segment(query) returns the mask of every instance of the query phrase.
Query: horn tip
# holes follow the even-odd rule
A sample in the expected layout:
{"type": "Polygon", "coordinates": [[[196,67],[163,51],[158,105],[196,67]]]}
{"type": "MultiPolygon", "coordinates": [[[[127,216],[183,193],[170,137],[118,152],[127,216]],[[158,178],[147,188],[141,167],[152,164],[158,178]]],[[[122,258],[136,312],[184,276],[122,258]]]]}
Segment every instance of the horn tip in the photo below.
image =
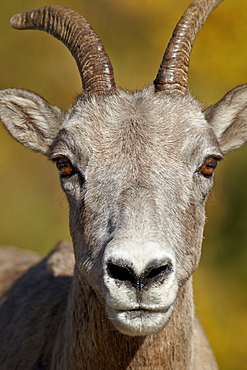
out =
{"type": "Polygon", "coordinates": [[[10,24],[12,28],[21,30],[24,29],[32,29],[34,28],[33,19],[33,12],[35,11],[29,11],[21,13],[15,15],[11,17],[10,22],[10,24]]]}
{"type": "Polygon", "coordinates": [[[11,27],[17,29],[21,29],[22,27],[22,20],[21,13],[19,14],[17,14],[11,17],[10,22],[11,27]]]}

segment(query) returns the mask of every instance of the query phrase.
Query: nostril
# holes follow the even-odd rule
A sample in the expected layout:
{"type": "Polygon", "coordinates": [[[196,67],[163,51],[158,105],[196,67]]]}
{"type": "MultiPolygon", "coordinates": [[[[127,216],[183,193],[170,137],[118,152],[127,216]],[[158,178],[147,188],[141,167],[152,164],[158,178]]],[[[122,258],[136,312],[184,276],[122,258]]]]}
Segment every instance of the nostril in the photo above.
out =
{"type": "Polygon", "coordinates": [[[128,264],[124,261],[120,260],[116,262],[109,261],[106,266],[107,268],[107,272],[108,276],[117,281],[125,283],[130,283],[135,289],[139,291],[146,287],[148,287],[154,283],[160,282],[161,283],[170,276],[170,274],[174,271],[172,261],[169,259],[162,263],[161,265],[159,261],[153,261],[140,275],[135,273],[134,269],[128,264]]]}
{"type": "Polygon", "coordinates": [[[135,283],[136,279],[134,272],[129,269],[131,268],[129,268],[114,264],[115,263],[108,263],[107,265],[107,269],[109,276],[117,280],[123,281],[127,281],[133,283],[135,283]]]}
{"type": "Polygon", "coordinates": [[[173,272],[173,266],[171,262],[167,262],[167,263],[161,266],[154,268],[153,268],[146,273],[146,279],[160,278],[167,277],[173,272]]]}

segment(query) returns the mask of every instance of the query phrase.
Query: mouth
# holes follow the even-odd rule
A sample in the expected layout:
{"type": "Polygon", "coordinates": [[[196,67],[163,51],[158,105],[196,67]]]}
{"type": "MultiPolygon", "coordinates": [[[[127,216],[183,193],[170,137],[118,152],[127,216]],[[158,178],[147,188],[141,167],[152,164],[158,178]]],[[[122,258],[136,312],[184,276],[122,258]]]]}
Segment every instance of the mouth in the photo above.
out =
{"type": "Polygon", "coordinates": [[[108,306],[107,310],[109,318],[115,327],[117,329],[124,334],[131,336],[143,336],[156,333],[163,329],[169,320],[172,314],[173,310],[173,306],[163,309],[153,309],[140,307],[131,309],[115,309],[108,306]]]}
{"type": "Polygon", "coordinates": [[[135,312],[137,314],[139,313],[144,315],[148,314],[163,313],[164,313],[169,310],[169,306],[168,308],[161,309],[163,308],[157,309],[158,308],[153,308],[137,307],[139,308],[121,309],[117,309],[113,308],[116,312],[120,314],[121,313],[126,313],[133,314],[134,316],[135,312]]]}

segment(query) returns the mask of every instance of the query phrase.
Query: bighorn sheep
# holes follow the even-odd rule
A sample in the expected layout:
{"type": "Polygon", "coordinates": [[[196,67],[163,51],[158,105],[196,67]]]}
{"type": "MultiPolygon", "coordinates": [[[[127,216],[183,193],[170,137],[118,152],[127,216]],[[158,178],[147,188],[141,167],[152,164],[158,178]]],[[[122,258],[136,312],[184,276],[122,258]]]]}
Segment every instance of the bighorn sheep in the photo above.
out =
{"type": "MultiPolygon", "coordinates": [[[[247,123],[245,110],[247,103],[247,85],[238,87],[227,93],[221,101],[202,112],[201,107],[190,95],[188,89],[188,71],[191,50],[196,36],[210,13],[222,0],[195,0],[190,5],[175,28],[154,83],[140,91],[130,92],[121,90],[114,82],[113,68],[100,40],[86,20],[69,9],[58,6],[44,7],[14,16],[11,21],[13,27],[19,29],[38,29],[51,33],[68,47],[76,61],[81,75],[83,91],[68,114],[50,105],[41,97],[23,90],[9,89],[0,92],[0,116],[6,128],[14,138],[28,148],[49,157],[57,166],[70,208],[70,227],[74,250],[66,243],[61,244],[47,257],[31,268],[15,282],[2,298],[0,310],[0,369],[7,369],[192,369],[216,369],[217,365],[201,326],[194,312],[192,292],[192,275],[199,263],[204,223],[204,206],[212,185],[217,162],[230,150],[240,147],[247,139],[247,123]]],[[[26,255],[29,265],[34,263],[35,257],[26,255]]],[[[12,252],[4,251],[7,264],[12,252]]],[[[7,271],[5,267],[1,276],[2,283],[7,271]]],[[[23,261],[18,268],[23,271],[23,261]]]]}

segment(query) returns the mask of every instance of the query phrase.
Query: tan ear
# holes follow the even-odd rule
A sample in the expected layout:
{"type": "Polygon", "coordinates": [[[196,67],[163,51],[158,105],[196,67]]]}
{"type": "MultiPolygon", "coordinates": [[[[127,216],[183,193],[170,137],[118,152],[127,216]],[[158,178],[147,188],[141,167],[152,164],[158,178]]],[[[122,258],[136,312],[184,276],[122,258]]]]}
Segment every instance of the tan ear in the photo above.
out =
{"type": "Polygon", "coordinates": [[[224,154],[239,147],[247,141],[247,85],[243,85],[238,87],[237,87],[226,94],[219,102],[214,105],[210,106],[204,111],[205,117],[212,127],[217,137],[223,154],[224,154]]]}
{"type": "Polygon", "coordinates": [[[56,136],[60,126],[66,114],[58,108],[50,105],[41,97],[31,92],[17,89],[8,89],[0,91],[0,117],[4,125],[11,135],[20,143],[31,150],[49,156],[51,144],[56,136]]]}

